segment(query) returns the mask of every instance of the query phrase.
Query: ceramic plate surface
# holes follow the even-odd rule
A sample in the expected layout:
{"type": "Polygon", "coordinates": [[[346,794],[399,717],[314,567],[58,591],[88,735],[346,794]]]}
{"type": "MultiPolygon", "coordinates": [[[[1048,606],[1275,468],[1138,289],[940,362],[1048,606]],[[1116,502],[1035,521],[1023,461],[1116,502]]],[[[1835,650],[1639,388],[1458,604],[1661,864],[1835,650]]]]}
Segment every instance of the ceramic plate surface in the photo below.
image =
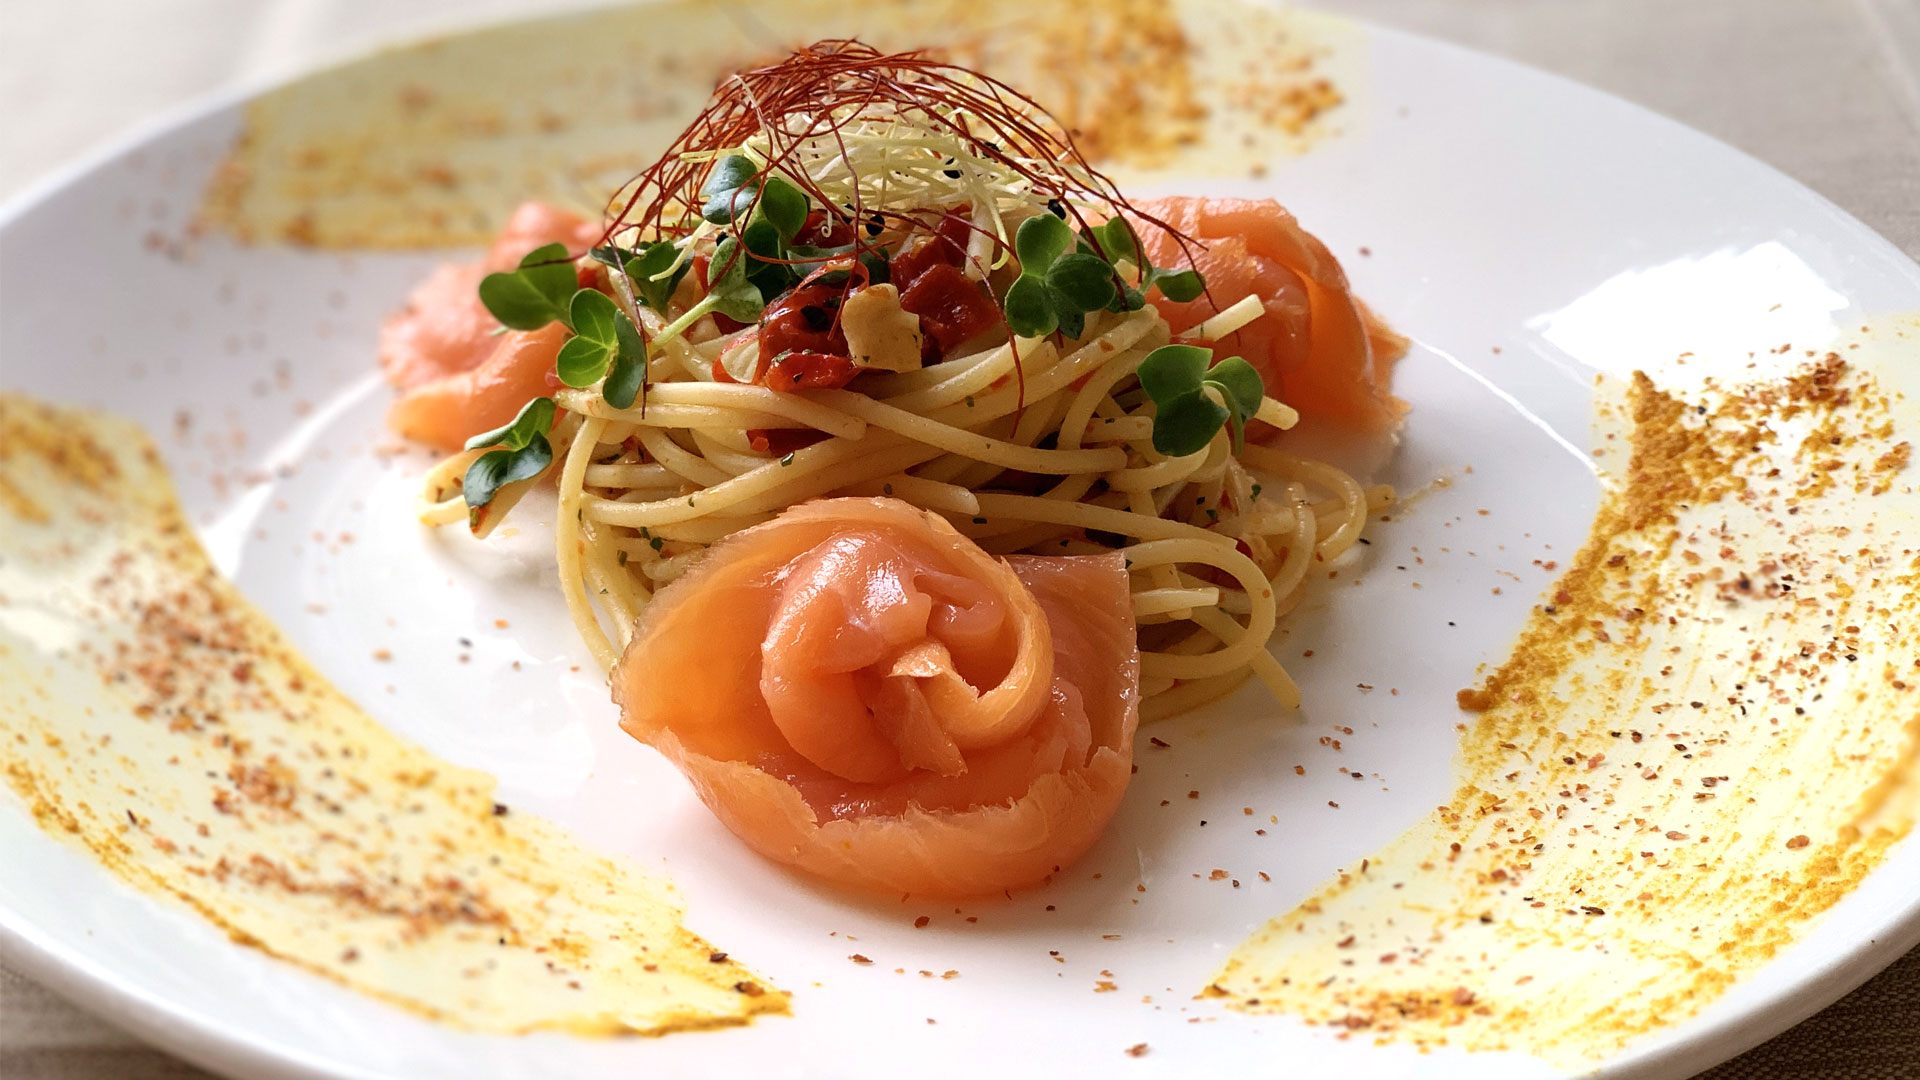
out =
{"type": "MultiPolygon", "coordinates": [[[[1284,716],[1250,692],[1156,730],[1173,748],[1145,754],[1120,816],[1093,853],[1049,888],[967,908],[980,922],[941,918],[952,905],[857,901],[786,875],[736,844],[656,754],[626,737],[564,615],[535,526],[498,551],[422,532],[407,510],[425,454],[382,452],[388,391],[373,369],[376,327],[439,256],[427,253],[338,253],[200,239],[184,259],[148,236],[179,236],[242,123],[243,102],[227,102],[151,131],[16,202],[0,221],[0,380],[8,388],[123,413],[154,431],[212,556],[355,701],[440,755],[498,776],[503,800],[670,875],[686,892],[690,926],[796,993],[793,1017],[656,1040],[481,1036],[444,1029],[227,942],[212,925],[132,890],[40,831],[16,799],[0,798],[0,919],[10,963],[144,1038],[227,1075],[325,1077],[680,1075],[897,1075],[1243,1074],[1499,1077],[1558,1075],[1535,1058],[1375,1045],[1281,1017],[1245,1017],[1193,998],[1235,944],[1446,799],[1459,719],[1452,695],[1505,650],[1551,576],[1534,564],[1568,557],[1585,537],[1600,491],[1589,452],[1594,372],[1625,373],[1638,355],[1707,345],[1727,352],[1816,337],[1882,314],[1920,310],[1920,267],[1826,201],[1739,153],[1641,109],[1547,75],[1403,34],[1361,27],[1353,35],[1367,73],[1344,133],[1256,178],[1156,178],[1159,189],[1279,197],[1342,258],[1359,292],[1417,342],[1395,383],[1414,408],[1390,481],[1421,498],[1376,530],[1356,587],[1326,588],[1288,620],[1281,642],[1309,704],[1284,716]],[[1658,271],[1662,301],[1621,309],[1621,283],[1658,271]],[[1207,877],[1212,866],[1257,867],[1271,878],[1230,888],[1207,877]],[[1418,591],[1390,567],[1426,549],[1418,591]],[[1118,972],[1119,993],[1092,993],[1102,969],[1118,972]],[[1281,822],[1257,837],[1242,806],[1281,822]],[[1354,729],[1337,752],[1322,742],[1336,726],[1354,729]]],[[[1702,1012],[1595,1067],[1602,1076],[1683,1077],[1813,1013],[1920,939],[1920,849],[1909,842],[1790,949],[1702,1012]]]]}

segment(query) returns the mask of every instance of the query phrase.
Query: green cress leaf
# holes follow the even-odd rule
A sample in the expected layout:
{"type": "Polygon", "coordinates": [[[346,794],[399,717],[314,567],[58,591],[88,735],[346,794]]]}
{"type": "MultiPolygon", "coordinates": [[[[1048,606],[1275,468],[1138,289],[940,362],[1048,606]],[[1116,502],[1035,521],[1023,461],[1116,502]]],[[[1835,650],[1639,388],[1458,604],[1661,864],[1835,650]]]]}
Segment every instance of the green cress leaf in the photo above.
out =
{"type": "Polygon", "coordinates": [[[1115,263],[1124,259],[1139,265],[1141,257],[1134,232],[1124,218],[1117,216],[1092,230],[1106,259],[1115,263]]]}
{"type": "Polygon", "coordinates": [[[563,343],[556,357],[556,371],[562,383],[568,386],[577,388],[590,386],[604,375],[611,352],[599,342],[583,337],[576,336],[563,343]]]}
{"type": "Polygon", "coordinates": [[[490,273],[481,281],[478,291],[483,305],[505,326],[519,330],[537,330],[556,320],[567,320],[567,300],[577,287],[577,276],[564,244],[552,243],[528,252],[515,271],[490,273]]]}
{"type": "Polygon", "coordinates": [[[702,218],[714,224],[730,224],[747,209],[752,197],[747,190],[757,175],[757,170],[749,158],[739,155],[732,155],[717,162],[700,192],[709,198],[702,209],[702,218]],[[749,202],[742,202],[743,196],[749,202]]]}
{"type": "Polygon", "coordinates": [[[1213,353],[1199,346],[1171,345],[1157,348],[1142,361],[1136,372],[1143,389],[1156,406],[1152,443],[1158,452],[1177,458],[1202,451],[1231,416],[1240,414],[1240,394],[1246,389],[1244,374],[1252,374],[1257,386],[1258,374],[1230,369],[1221,390],[1232,407],[1214,401],[1201,389],[1213,353]]]}
{"type": "Polygon", "coordinates": [[[1142,274],[1136,301],[1134,290],[1129,290],[1125,298],[1128,304],[1125,310],[1136,310],[1143,305],[1145,292],[1156,287],[1171,301],[1188,302],[1198,297],[1204,290],[1204,280],[1197,271],[1190,269],[1169,269],[1152,267],[1139,245],[1137,234],[1124,218],[1116,216],[1092,231],[1109,261],[1133,261],[1142,274]]]}
{"type": "Polygon", "coordinates": [[[1264,397],[1264,384],[1261,377],[1248,361],[1236,356],[1218,362],[1207,371],[1202,381],[1216,385],[1228,401],[1237,404],[1241,412],[1249,417],[1257,412],[1264,397]]]}
{"type": "Polygon", "coordinates": [[[755,207],[756,218],[765,220],[776,227],[781,244],[791,243],[804,225],[810,206],[809,198],[797,187],[781,177],[771,175],[766,178],[755,207]]]}
{"type": "Polygon", "coordinates": [[[1258,411],[1264,394],[1264,383],[1256,370],[1244,358],[1232,357],[1210,366],[1212,351],[1199,346],[1171,345],[1156,349],[1143,360],[1136,372],[1143,389],[1157,407],[1152,440],[1156,450],[1173,457],[1199,452],[1231,420],[1234,450],[1243,446],[1245,422],[1258,411]],[[1203,389],[1212,385],[1223,399],[1216,403],[1203,389]]]}
{"type": "Polygon", "coordinates": [[[1063,300],[1082,313],[1103,309],[1114,299],[1115,293],[1113,266],[1095,255],[1077,252],[1061,257],[1046,270],[1046,282],[1058,300],[1063,300]]]}
{"type": "Polygon", "coordinates": [[[747,272],[748,255],[732,237],[725,237],[717,245],[709,266],[721,268],[720,276],[711,283],[708,295],[699,306],[722,313],[739,322],[757,322],[765,306],[765,300],[760,290],[749,280],[747,272]]]}
{"type": "Polygon", "coordinates": [[[571,299],[570,310],[576,336],[596,342],[610,350],[615,345],[614,324],[620,313],[614,301],[605,294],[593,289],[579,289],[571,299]]]}
{"type": "Polygon", "coordinates": [[[521,259],[518,273],[529,281],[558,309],[565,310],[569,298],[578,287],[577,274],[572,260],[565,245],[555,242],[536,249],[521,259]]]}
{"type": "Polygon", "coordinates": [[[791,269],[783,261],[786,257],[778,227],[769,219],[757,218],[741,232],[741,241],[749,254],[745,275],[761,292],[763,296],[773,296],[785,291],[792,278],[791,269]]]}
{"type": "Polygon", "coordinates": [[[665,314],[667,304],[693,264],[690,258],[674,268],[674,262],[680,257],[680,250],[669,240],[648,240],[635,253],[622,248],[593,248],[593,259],[622,271],[634,288],[634,300],[665,314]],[[652,280],[666,272],[666,267],[673,267],[675,272],[657,281],[652,280]]]}
{"type": "Polygon", "coordinates": [[[562,382],[571,387],[586,387],[596,382],[605,374],[610,357],[617,344],[615,333],[616,320],[624,317],[610,298],[593,289],[580,289],[575,294],[569,309],[576,335],[563,344],[556,359],[556,370],[562,382]]]}
{"type": "Polygon", "coordinates": [[[517,449],[496,449],[482,455],[470,465],[463,482],[463,497],[470,509],[477,509],[490,503],[500,488],[508,484],[537,477],[551,464],[553,456],[550,443],[544,435],[535,435],[531,442],[517,449]]]}
{"type": "Polygon", "coordinates": [[[1015,235],[1015,250],[1020,262],[1023,274],[1042,274],[1074,245],[1075,237],[1065,222],[1049,214],[1038,214],[1022,223],[1015,235]]]}
{"type": "Polygon", "coordinates": [[[1232,357],[1215,364],[1207,373],[1203,383],[1219,390],[1231,415],[1233,449],[1237,452],[1243,447],[1246,421],[1258,412],[1264,393],[1263,381],[1255,369],[1244,358],[1232,357]]]}
{"type": "Polygon", "coordinates": [[[1057,293],[1050,291],[1050,296],[1054,302],[1054,312],[1057,320],[1059,332],[1067,339],[1078,340],[1085,331],[1085,315],[1070,304],[1063,302],[1057,293]]]}
{"type": "Polygon", "coordinates": [[[636,328],[623,312],[617,312],[614,325],[617,344],[601,393],[604,400],[613,407],[623,409],[631,407],[646,379],[648,368],[644,342],[636,328]]]}
{"type": "Polygon", "coordinates": [[[690,267],[690,262],[683,262],[668,276],[657,281],[653,277],[668,270],[676,261],[678,249],[669,241],[644,242],[636,252],[613,246],[595,247],[589,252],[596,261],[620,271],[628,278],[637,302],[663,313],[673,292],[690,267]]]}
{"type": "Polygon", "coordinates": [[[549,431],[556,413],[555,403],[551,398],[539,397],[528,401],[508,424],[492,431],[475,436],[467,441],[465,448],[470,450],[499,445],[515,451],[530,445],[533,439],[549,431]]]}
{"type": "Polygon", "coordinates": [[[519,330],[538,330],[558,318],[559,310],[529,282],[517,273],[499,272],[485,276],[478,288],[479,298],[488,311],[506,327],[519,330]]]}
{"type": "Polygon", "coordinates": [[[1174,399],[1197,390],[1207,371],[1212,352],[1204,347],[1185,345],[1168,345],[1157,348],[1141,361],[1136,373],[1142,388],[1157,405],[1164,406],[1174,399]]]}
{"type": "Polygon", "coordinates": [[[613,245],[589,248],[589,256],[595,261],[615,269],[623,269],[626,263],[636,257],[638,253],[613,245]]]}
{"type": "Polygon", "coordinates": [[[636,298],[657,312],[664,314],[667,310],[669,299],[691,266],[691,260],[683,262],[667,277],[659,280],[653,279],[673,265],[679,254],[678,248],[671,241],[657,241],[643,245],[638,257],[627,260],[624,268],[636,292],[636,298]]]}
{"type": "Polygon", "coordinates": [[[1228,418],[1228,409],[1197,389],[1158,406],[1153,432],[1153,445],[1157,451],[1170,457],[1184,457],[1204,450],[1228,418]]]}
{"type": "Polygon", "coordinates": [[[1148,268],[1143,277],[1142,288],[1157,287],[1165,297],[1175,302],[1189,302],[1201,295],[1205,288],[1203,276],[1193,269],[1175,270],[1148,268]]]}
{"type": "Polygon", "coordinates": [[[1004,313],[1010,329],[1022,337],[1039,338],[1051,333],[1058,327],[1059,323],[1044,282],[1040,278],[1023,274],[1010,286],[1003,303],[1004,313]]]}

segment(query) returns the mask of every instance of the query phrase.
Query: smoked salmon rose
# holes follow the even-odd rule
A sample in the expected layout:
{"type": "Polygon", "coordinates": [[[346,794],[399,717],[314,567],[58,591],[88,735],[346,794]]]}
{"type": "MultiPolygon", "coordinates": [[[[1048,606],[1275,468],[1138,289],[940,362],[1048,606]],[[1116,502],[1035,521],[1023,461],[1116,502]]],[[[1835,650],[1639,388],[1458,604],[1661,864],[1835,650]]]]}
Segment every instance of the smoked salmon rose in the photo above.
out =
{"type": "Polygon", "coordinates": [[[1266,314],[1218,341],[1217,356],[1244,356],[1261,373],[1267,394],[1299,411],[1301,423],[1281,438],[1312,443],[1354,463],[1353,454],[1338,451],[1367,445],[1362,457],[1377,457],[1390,443],[1408,407],[1390,392],[1392,368],[1407,349],[1407,340],[1384,325],[1353,294],[1339,261],[1282,206],[1270,199],[1175,197],[1141,201],[1137,209],[1198,240],[1189,258],[1173,235],[1159,228],[1136,227],[1146,256],[1157,267],[1195,267],[1205,278],[1206,292],[1190,302],[1174,302],[1155,290],[1148,297],[1176,335],[1251,295],[1259,298],[1266,314]]]}
{"type": "Polygon", "coordinates": [[[531,251],[556,241],[576,250],[595,242],[601,228],[564,210],[532,201],[519,207],[483,258],[473,263],[441,266],[414,290],[405,308],[386,321],[379,336],[380,362],[388,381],[402,391],[388,419],[394,431],[449,451],[458,450],[471,437],[509,423],[528,400],[551,392],[547,379],[567,333],[558,323],[533,331],[505,331],[479,298],[478,285],[488,273],[513,269],[531,251]]]}
{"type": "Polygon", "coordinates": [[[896,500],[843,498],[806,503],[718,543],[645,609],[611,679],[625,730],[674,761],[727,827],[762,855],[831,880],[868,889],[938,896],[976,895],[1037,882],[1083,854],[1112,817],[1130,778],[1138,699],[1138,658],[1127,571],[1122,556],[993,558],[939,517],[896,500]]]}

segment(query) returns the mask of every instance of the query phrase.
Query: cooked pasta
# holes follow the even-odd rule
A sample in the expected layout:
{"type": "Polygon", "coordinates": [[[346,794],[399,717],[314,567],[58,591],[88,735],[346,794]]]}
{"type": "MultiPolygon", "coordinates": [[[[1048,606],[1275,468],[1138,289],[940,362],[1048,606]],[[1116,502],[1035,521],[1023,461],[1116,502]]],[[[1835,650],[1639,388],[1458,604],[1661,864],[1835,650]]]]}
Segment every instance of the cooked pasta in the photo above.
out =
{"type": "MultiPolygon", "coordinates": [[[[558,496],[555,543],[562,590],[581,637],[603,668],[614,664],[651,593],[683,572],[706,546],[806,499],[836,495],[886,495],[935,511],[992,553],[1082,554],[1119,548],[1129,561],[1142,643],[1143,717],[1159,718],[1203,704],[1255,676],[1286,706],[1298,705],[1299,689],[1266,648],[1278,620],[1303,594],[1311,566],[1335,558],[1358,540],[1367,518],[1392,498],[1385,487],[1366,488],[1337,468],[1251,443],[1235,452],[1224,429],[1202,452],[1170,459],[1151,447],[1152,404],[1141,400],[1133,370],[1152,349],[1169,341],[1166,322],[1151,308],[1101,318],[1063,349],[1041,340],[1001,344],[904,376],[879,376],[865,389],[789,393],[710,381],[711,358],[733,343],[724,335],[692,346],[669,380],[650,383],[645,402],[614,409],[595,389],[563,390],[555,398],[571,418],[555,429],[558,496]],[[826,439],[779,455],[754,450],[740,432],[767,429],[818,432],[826,439]],[[1025,371],[1026,399],[1008,377],[1017,347],[1025,371]]],[[[429,472],[419,516],[430,525],[468,520],[457,481],[475,454],[463,450],[429,472]]],[[[1268,399],[1262,415],[1289,416],[1284,404],[1268,399]]]]}
{"type": "Polygon", "coordinates": [[[432,526],[465,521],[480,538],[549,478],[557,490],[556,560],[561,591],[583,641],[603,668],[615,665],[654,594],[687,572],[709,546],[814,498],[888,496],[940,515],[991,556],[1124,553],[1139,641],[1142,715],[1150,720],[1195,707],[1255,677],[1284,705],[1298,705],[1301,692],[1267,645],[1322,564],[1348,550],[1391,492],[1284,449],[1307,401],[1288,401],[1289,371],[1321,414],[1348,408],[1299,375],[1303,361],[1344,378],[1379,415],[1398,416],[1370,343],[1389,337],[1350,296],[1331,256],[1274,204],[1165,199],[1155,212],[1194,219],[1224,210],[1243,222],[1241,265],[1210,259],[1207,274],[1239,277],[1208,292],[1192,236],[1124,200],[1035,105],[984,76],[908,54],[884,56],[856,43],[828,42],[726,84],[671,150],[615,199],[589,258],[569,243],[589,227],[524,208],[508,234],[559,237],[558,244],[495,253],[480,297],[517,336],[495,349],[496,325],[476,324],[461,342],[465,368],[429,386],[442,396],[454,379],[474,378],[472,414],[408,432],[453,446],[513,415],[428,471],[418,516],[432,526]],[[482,389],[555,376],[566,386],[508,413],[482,389]],[[1265,327],[1299,308],[1274,291],[1311,301],[1313,327],[1265,327]],[[489,363],[550,365],[505,374],[489,363]],[[1214,355],[1253,342],[1250,359],[1214,355]]]}

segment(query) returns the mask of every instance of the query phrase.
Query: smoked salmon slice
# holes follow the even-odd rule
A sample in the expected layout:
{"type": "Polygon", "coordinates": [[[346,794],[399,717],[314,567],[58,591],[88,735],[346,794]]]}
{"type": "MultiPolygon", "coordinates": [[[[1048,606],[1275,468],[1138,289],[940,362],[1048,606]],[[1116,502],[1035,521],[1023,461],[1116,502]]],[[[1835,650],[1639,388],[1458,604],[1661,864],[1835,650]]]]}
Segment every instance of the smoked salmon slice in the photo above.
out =
{"type": "Polygon", "coordinates": [[[599,228],[564,210],[531,201],[518,208],[485,256],[475,263],[442,266],[416,288],[405,307],[386,322],[379,337],[380,362],[389,382],[403,391],[388,420],[395,432],[449,450],[459,449],[470,436],[507,424],[528,399],[546,394],[545,372],[551,369],[564,335],[554,325],[534,332],[500,331],[500,325],[478,299],[478,284],[488,273],[513,269],[530,250],[558,241],[576,250],[598,239],[599,228]]]}
{"type": "Polygon", "coordinates": [[[610,680],[625,730],[671,759],[725,825],[760,854],[827,879],[871,890],[941,896],[977,895],[1035,883],[1082,855],[1109,822],[1129,781],[1138,708],[1138,656],[1127,574],[1121,555],[993,558],[939,517],[896,500],[843,498],[808,502],[718,543],[646,607],[610,680]]]}
{"type": "Polygon", "coordinates": [[[1191,302],[1176,303],[1153,291],[1149,297],[1177,335],[1248,296],[1259,296],[1266,314],[1218,343],[1220,355],[1242,355],[1262,374],[1268,394],[1300,411],[1303,429],[1329,428],[1358,437],[1391,436],[1408,407],[1389,390],[1393,366],[1406,349],[1406,339],[1392,332],[1354,297],[1339,261],[1282,206],[1270,199],[1201,198],[1176,196],[1140,202],[1137,209],[1200,241],[1187,256],[1167,231],[1136,226],[1146,255],[1156,267],[1193,265],[1204,277],[1208,291],[1191,302]]]}

